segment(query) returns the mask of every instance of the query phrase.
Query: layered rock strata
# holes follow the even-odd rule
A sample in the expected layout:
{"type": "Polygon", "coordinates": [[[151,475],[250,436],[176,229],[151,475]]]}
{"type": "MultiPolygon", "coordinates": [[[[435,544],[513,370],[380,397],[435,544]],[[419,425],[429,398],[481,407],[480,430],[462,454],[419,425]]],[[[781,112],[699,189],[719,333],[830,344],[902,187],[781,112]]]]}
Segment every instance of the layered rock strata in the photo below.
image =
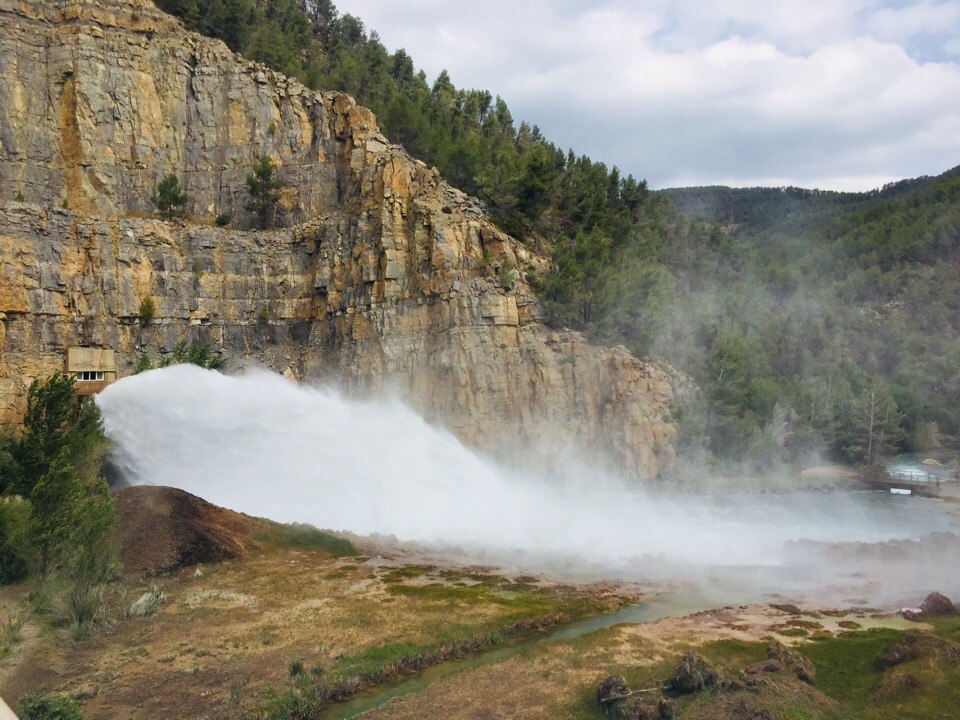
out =
{"type": "Polygon", "coordinates": [[[577,333],[546,328],[529,279],[546,268],[546,260],[494,227],[478,202],[448,185],[431,169],[380,135],[374,116],[341,92],[316,92],[236,55],[220,43],[184,31],[178,22],[139,0],[0,0],[0,218],[0,416],[15,418],[30,380],[62,367],[65,348],[76,345],[112,347],[121,373],[129,372],[142,350],[170,350],[181,338],[206,340],[224,351],[233,365],[256,362],[305,381],[331,380],[349,388],[395,391],[420,411],[474,445],[581,448],[612,459],[630,477],[652,477],[672,458],[671,387],[667,375],[622,349],[593,346],[577,333]],[[257,156],[270,156],[284,183],[280,231],[248,231],[245,176],[257,156]],[[171,171],[183,179],[189,200],[189,221],[165,222],[148,217],[157,180],[171,171]],[[156,310],[149,323],[139,316],[141,303],[149,296],[156,310]],[[213,227],[216,215],[230,216],[230,228],[213,227]]]}

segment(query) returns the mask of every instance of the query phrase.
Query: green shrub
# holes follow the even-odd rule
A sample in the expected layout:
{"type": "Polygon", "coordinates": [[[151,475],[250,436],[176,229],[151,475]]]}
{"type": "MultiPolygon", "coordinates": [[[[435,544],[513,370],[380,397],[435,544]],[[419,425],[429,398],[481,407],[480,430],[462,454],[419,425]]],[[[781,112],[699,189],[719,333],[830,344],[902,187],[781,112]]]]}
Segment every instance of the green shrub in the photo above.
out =
{"type": "Polygon", "coordinates": [[[516,278],[516,268],[514,264],[511,260],[507,259],[501,264],[497,274],[500,284],[505,288],[511,288],[516,278]]]}
{"type": "Polygon", "coordinates": [[[215,223],[217,227],[224,227],[230,224],[231,218],[229,214],[223,213],[216,214],[215,223]]]}
{"type": "Polygon", "coordinates": [[[173,352],[159,363],[161,367],[177,364],[192,364],[207,369],[222,370],[226,364],[225,358],[208,343],[198,341],[188,342],[182,339],[175,347],[173,352]]]}
{"type": "Polygon", "coordinates": [[[15,575],[23,573],[24,567],[39,578],[35,606],[39,611],[57,610],[61,624],[70,625],[75,637],[82,638],[103,622],[105,617],[104,587],[116,577],[118,555],[111,539],[116,516],[112,497],[100,473],[105,442],[99,409],[90,401],[77,402],[74,379],[59,373],[45,380],[34,380],[29,389],[21,436],[6,441],[0,465],[0,487],[6,571],[15,575]]]}
{"type": "Polygon", "coordinates": [[[23,203],[25,199],[22,191],[19,191],[15,194],[14,198],[15,202],[23,203]]]}
{"type": "Polygon", "coordinates": [[[0,498],[0,584],[7,584],[25,579],[28,574],[28,560],[30,517],[30,503],[19,496],[0,498]]]}
{"type": "Polygon", "coordinates": [[[37,694],[21,696],[18,705],[19,720],[84,720],[84,717],[73,699],[67,695],[59,694],[37,694]]]}
{"type": "Polygon", "coordinates": [[[260,229],[267,229],[272,226],[276,217],[283,184],[276,175],[275,168],[268,157],[262,156],[257,159],[250,174],[246,178],[247,189],[250,196],[249,202],[245,205],[245,209],[255,215],[257,224],[260,229]]]}
{"type": "Polygon", "coordinates": [[[181,187],[178,177],[171,172],[163,178],[158,185],[156,193],[152,200],[161,216],[169,220],[175,217],[182,217],[186,211],[187,198],[181,187]]]}
{"type": "Polygon", "coordinates": [[[155,318],[156,308],[153,300],[149,295],[142,298],[139,309],[139,318],[143,324],[148,324],[155,318]]]}
{"type": "Polygon", "coordinates": [[[146,352],[142,352],[139,357],[131,373],[134,375],[153,369],[154,365],[148,353],[146,352]]]}
{"type": "Polygon", "coordinates": [[[260,536],[261,540],[275,545],[279,547],[318,550],[324,551],[336,556],[354,556],[359,554],[357,547],[351,542],[306,525],[281,525],[274,531],[268,534],[260,536]]]}
{"type": "Polygon", "coordinates": [[[198,341],[187,342],[186,340],[180,340],[170,354],[155,363],[148,352],[142,352],[133,370],[133,375],[158,367],[166,367],[179,364],[191,364],[208,369],[221,370],[226,366],[226,360],[219,351],[214,349],[209,343],[198,341]]]}

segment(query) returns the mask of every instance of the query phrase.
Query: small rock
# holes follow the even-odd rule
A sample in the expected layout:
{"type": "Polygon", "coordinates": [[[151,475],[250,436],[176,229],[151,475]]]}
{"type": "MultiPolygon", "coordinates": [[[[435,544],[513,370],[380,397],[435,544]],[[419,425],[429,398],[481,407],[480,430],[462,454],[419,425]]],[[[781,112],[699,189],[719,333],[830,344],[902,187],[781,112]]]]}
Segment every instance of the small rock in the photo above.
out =
{"type": "Polygon", "coordinates": [[[717,674],[707,663],[703,658],[691,652],[687,652],[680,663],[667,680],[665,684],[665,690],[675,695],[683,695],[693,693],[714,686],[717,681],[717,674]]]}
{"type": "Polygon", "coordinates": [[[746,668],[746,672],[750,674],[777,672],[783,669],[783,665],[778,660],[772,659],[758,662],[753,664],[746,668]]]}
{"type": "Polygon", "coordinates": [[[195,578],[202,578],[204,575],[204,573],[200,567],[198,566],[195,570],[193,574],[194,579],[195,578]]]}
{"type": "Polygon", "coordinates": [[[897,613],[904,618],[911,621],[918,621],[922,619],[922,612],[920,608],[906,608],[901,608],[901,610],[897,613]]]}

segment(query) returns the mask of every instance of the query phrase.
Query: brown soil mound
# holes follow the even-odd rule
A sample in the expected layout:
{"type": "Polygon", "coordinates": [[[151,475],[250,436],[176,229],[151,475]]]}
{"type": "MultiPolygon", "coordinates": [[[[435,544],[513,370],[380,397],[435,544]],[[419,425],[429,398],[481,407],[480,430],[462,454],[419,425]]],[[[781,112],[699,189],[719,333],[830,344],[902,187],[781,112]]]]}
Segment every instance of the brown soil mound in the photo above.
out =
{"type": "Polygon", "coordinates": [[[271,523],[216,506],[187,492],[170,487],[134,486],[114,491],[118,518],[117,537],[120,547],[120,557],[125,573],[151,575],[202,563],[213,563],[241,557],[256,546],[254,535],[270,530],[271,523]]]}

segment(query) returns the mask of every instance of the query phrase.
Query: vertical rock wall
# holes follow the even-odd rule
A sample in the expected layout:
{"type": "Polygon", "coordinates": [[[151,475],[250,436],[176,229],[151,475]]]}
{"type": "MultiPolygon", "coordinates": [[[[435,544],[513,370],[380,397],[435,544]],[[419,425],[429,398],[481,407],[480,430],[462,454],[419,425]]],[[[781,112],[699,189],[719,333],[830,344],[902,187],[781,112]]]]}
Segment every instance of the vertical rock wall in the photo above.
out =
{"type": "Polygon", "coordinates": [[[651,477],[672,457],[668,377],[623,349],[592,346],[576,333],[545,328],[527,278],[547,262],[493,226],[477,202],[443,182],[436,172],[380,136],[372,114],[341,93],[317,93],[235,55],[221,44],[183,31],[177,22],[138,0],[0,0],[0,60],[8,71],[0,75],[0,416],[15,417],[30,379],[61,367],[64,348],[80,343],[114,347],[123,374],[142,349],[170,349],[181,338],[206,340],[223,349],[234,365],[255,361],[304,380],[334,380],[349,387],[395,390],[433,421],[444,423],[466,441],[487,447],[555,445],[603,454],[632,477],[651,477]],[[270,156],[288,188],[283,196],[283,231],[249,232],[244,180],[255,157],[270,156]],[[170,171],[185,179],[192,221],[167,223],[147,218],[157,180],[170,171]],[[137,315],[142,297],[153,298],[157,317],[145,326],[137,315]],[[214,215],[229,214],[232,229],[211,227],[214,215]]]}

